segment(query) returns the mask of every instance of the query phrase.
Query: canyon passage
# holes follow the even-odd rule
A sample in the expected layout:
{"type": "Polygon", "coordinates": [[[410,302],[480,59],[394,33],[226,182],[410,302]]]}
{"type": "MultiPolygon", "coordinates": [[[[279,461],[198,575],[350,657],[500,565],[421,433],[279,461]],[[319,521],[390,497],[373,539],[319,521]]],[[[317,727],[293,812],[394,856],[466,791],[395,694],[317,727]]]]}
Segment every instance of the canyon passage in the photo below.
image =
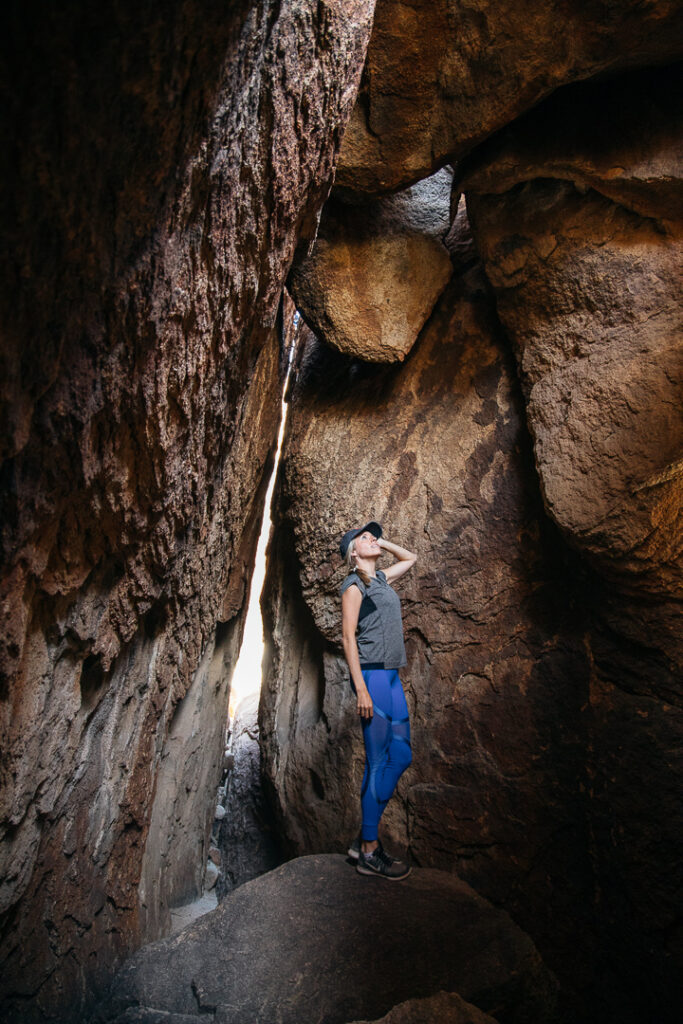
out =
{"type": "Polygon", "coordinates": [[[683,998],[680,853],[683,644],[683,333],[681,322],[681,9],[676,3],[417,0],[260,0],[38,4],[11,4],[2,41],[2,270],[0,277],[0,1008],[6,1022],[310,1024],[486,1024],[674,1024],[683,998]],[[340,633],[341,535],[373,519],[418,561],[398,582],[408,663],[401,671],[412,726],[412,759],[380,821],[381,840],[413,868],[401,883],[360,876],[345,851],[359,830],[364,747],[340,633]],[[232,676],[240,653],[262,520],[266,525],[262,678],[229,719],[232,676]]]}

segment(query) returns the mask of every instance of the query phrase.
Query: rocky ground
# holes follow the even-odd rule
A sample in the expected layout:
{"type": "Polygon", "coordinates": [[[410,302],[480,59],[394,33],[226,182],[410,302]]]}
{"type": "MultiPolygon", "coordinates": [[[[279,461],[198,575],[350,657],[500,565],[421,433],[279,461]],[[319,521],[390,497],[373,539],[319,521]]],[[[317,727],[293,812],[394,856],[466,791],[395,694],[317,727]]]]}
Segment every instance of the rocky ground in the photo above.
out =
{"type": "MultiPolygon", "coordinates": [[[[487,1020],[487,1013],[503,1024],[549,1024],[556,1019],[557,986],[528,937],[500,910],[493,907],[453,875],[432,869],[415,870],[400,883],[358,875],[349,859],[339,855],[315,855],[295,859],[235,890],[212,912],[177,935],[141,949],[120,972],[95,1019],[99,1024],[166,1020],[179,1024],[185,1017],[235,1024],[260,1021],[272,1024],[337,1024],[380,1016],[405,999],[453,991],[485,1013],[478,1016],[458,1000],[456,1020],[487,1020]]],[[[395,1012],[397,1021],[410,1020],[406,1008],[395,1012]]]]}

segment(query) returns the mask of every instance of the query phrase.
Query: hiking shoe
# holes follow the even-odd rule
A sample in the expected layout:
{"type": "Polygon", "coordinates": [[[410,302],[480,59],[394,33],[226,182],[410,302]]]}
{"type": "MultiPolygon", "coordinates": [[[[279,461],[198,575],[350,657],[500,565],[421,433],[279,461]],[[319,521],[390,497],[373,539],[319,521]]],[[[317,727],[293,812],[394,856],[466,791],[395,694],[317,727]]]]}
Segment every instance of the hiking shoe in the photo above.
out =
{"type": "Polygon", "coordinates": [[[391,856],[384,848],[380,840],[376,852],[378,852],[380,856],[390,868],[394,867],[398,870],[405,871],[406,874],[410,872],[410,866],[398,859],[391,856]]]}
{"type": "Polygon", "coordinates": [[[356,871],[366,875],[379,875],[390,880],[400,880],[404,878],[410,873],[411,869],[409,865],[392,857],[379,845],[369,854],[364,854],[360,849],[356,871]]]}
{"type": "Polygon", "coordinates": [[[361,838],[359,834],[352,842],[349,847],[347,851],[347,855],[352,859],[357,860],[359,856],[361,845],[361,838]]]}
{"type": "MultiPolygon", "coordinates": [[[[354,860],[358,860],[359,855],[361,848],[361,842],[362,842],[360,833],[351,843],[347,851],[347,855],[354,860]]],[[[383,849],[381,840],[378,840],[378,849],[383,849]]]]}

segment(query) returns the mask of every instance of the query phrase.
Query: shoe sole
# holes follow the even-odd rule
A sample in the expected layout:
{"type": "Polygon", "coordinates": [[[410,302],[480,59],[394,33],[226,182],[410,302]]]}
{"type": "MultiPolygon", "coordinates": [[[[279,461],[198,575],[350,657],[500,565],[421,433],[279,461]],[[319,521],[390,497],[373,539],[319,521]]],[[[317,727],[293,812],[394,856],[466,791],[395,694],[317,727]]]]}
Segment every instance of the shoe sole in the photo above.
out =
{"type": "Polygon", "coordinates": [[[364,875],[371,875],[376,876],[393,881],[397,881],[405,879],[411,872],[412,868],[408,865],[406,872],[400,875],[388,875],[370,868],[366,867],[363,865],[358,864],[356,867],[356,871],[364,875]]]}

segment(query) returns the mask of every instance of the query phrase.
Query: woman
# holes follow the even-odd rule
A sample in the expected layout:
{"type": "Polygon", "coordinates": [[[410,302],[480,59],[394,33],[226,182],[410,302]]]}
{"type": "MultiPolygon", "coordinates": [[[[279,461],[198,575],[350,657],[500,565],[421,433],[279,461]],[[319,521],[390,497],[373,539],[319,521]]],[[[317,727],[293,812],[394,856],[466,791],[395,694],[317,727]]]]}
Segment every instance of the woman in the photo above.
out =
{"type": "Polygon", "coordinates": [[[341,540],[340,551],[351,571],[341,585],[343,646],[357,703],[365,743],[366,761],[361,790],[362,827],[360,836],[349,849],[349,855],[357,859],[357,871],[394,880],[405,878],[411,871],[408,865],[390,856],[384,849],[377,835],[379,821],[400,777],[412,760],[408,709],[398,670],[406,664],[400,602],[390,583],[405,574],[416,562],[416,555],[382,538],[382,526],[372,520],[362,528],[349,530],[341,540]],[[395,555],[398,560],[384,572],[376,569],[376,563],[383,550],[395,555]]]}

